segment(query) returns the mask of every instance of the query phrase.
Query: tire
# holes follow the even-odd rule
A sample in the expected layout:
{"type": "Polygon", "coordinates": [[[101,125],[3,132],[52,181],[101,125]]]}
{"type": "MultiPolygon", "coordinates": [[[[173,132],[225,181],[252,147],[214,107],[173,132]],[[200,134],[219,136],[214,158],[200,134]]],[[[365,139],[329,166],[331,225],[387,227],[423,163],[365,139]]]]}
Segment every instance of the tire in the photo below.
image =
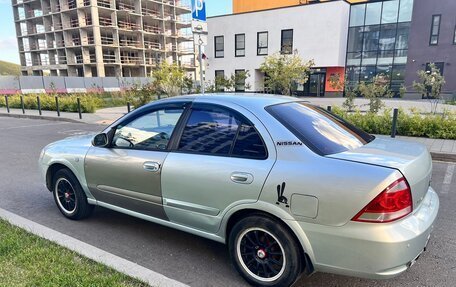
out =
{"type": "Polygon", "coordinates": [[[73,220],[78,220],[83,219],[89,216],[93,210],[93,206],[88,204],[86,196],[78,180],[70,170],[66,169],[58,170],[53,177],[53,196],[57,206],[62,214],[66,217],[73,220]]]}
{"type": "Polygon", "coordinates": [[[239,273],[253,286],[289,286],[298,280],[303,269],[303,262],[299,245],[291,233],[280,223],[268,217],[255,215],[243,219],[236,223],[232,229],[229,236],[229,251],[232,262],[239,273]]]}

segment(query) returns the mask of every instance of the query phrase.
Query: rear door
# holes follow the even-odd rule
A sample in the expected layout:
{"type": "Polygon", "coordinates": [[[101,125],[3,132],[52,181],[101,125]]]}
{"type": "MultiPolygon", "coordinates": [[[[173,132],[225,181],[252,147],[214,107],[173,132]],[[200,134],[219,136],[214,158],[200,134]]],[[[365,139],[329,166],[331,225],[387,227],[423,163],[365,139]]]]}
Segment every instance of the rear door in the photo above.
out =
{"type": "Polygon", "coordinates": [[[170,141],[176,126],[185,108],[185,103],[176,103],[163,105],[145,111],[132,118],[128,118],[117,126],[111,146],[106,148],[96,147],[91,147],[85,159],[85,169],[86,177],[90,191],[98,201],[128,209],[162,219],[166,219],[162,204],[161,171],[164,160],[168,154],[170,141]]]}
{"type": "Polygon", "coordinates": [[[232,108],[210,104],[197,103],[193,105],[182,131],[180,140],[165,160],[162,172],[162,189],[164,200],[164,207],[167,215],[171,221],[209,232],[216,232],[219,227],[224,211],[238,204],[257,202],[264,183],[275,161],[276,155],[273,143],[267,132],[260,122],[250,113],[237,106],[232,108]]]}

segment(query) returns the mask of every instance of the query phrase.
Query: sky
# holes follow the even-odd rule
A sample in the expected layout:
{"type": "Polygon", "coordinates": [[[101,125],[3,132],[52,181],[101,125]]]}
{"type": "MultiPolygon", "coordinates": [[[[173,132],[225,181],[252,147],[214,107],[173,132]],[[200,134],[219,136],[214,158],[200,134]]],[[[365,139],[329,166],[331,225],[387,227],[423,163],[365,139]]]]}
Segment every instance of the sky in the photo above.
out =
{"type": "MultiPolygon", "coordinates": [[[[13,13],[11,4],[11,0],[0,0],[0,60],[11,62],[19,64],[19,57],[18,53],[16,35],[13,17],[13,13]]],[[[206,4],[207,12],[208,16],[213,16],[217,15],[228,14],[232,12],[232,0],[206,0],[206,4]]]]}

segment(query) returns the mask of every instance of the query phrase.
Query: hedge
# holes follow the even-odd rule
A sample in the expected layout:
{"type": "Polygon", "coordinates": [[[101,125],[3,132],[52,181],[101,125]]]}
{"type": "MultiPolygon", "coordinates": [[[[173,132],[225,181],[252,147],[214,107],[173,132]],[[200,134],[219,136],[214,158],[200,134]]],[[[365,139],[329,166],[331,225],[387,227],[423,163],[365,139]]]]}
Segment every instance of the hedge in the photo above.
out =
{"type": "MultiPolygon", "coordinates": [[[[400,108],[399,110],[397,125],[397,135],[417,137],[424,137],[438,139],[456,139],[456,113],[446,112],[443,114],[427,114],[423,115],[414,110],[407,112],[400,108]]],[[[347,112],[339,108],[333,108],[333,112],[359,128],[369,133],[374,134],[388,135],[391,134],[392,120],[392,109],[385,109],[382,113],[375,114],[371,113],[361,113],[360,111],[352,112],[347,112]]]]}

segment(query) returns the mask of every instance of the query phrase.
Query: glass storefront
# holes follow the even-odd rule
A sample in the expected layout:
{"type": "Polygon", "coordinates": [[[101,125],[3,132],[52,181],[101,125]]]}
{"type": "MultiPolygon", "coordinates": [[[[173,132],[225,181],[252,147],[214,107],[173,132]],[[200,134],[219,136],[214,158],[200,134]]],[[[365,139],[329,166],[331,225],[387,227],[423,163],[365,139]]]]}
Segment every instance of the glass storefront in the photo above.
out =
{"type": "Polygon", "coordinates": [[[386,75],[391,81],[391,90],[398,91],[405,79],[405,67],[407,60],[408,44],[408,40],[414,0],[390,0],[386,1],[352,5],[350,15],[350,21],[348,37],[347,58],[346,62],[347,84],[354,86],[361,81],[371,81],[374,76],[381,74],[386,75]]]}

